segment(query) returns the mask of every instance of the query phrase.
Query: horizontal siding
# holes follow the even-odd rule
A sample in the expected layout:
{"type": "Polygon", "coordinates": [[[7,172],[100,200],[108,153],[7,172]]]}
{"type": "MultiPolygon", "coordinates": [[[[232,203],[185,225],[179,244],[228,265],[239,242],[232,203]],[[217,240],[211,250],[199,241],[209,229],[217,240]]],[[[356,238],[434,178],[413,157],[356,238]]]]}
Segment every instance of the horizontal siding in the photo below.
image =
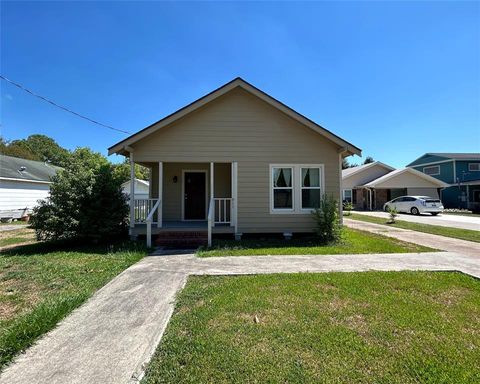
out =
{"type": "Polygon", "coordinates": [[[0,210],[21,209],[27,208],[31,209],[37,205],[37,200],[44,199],[49,195],[49,185],[47,184],[20,182],[0,180],[0,210]]]}
{"type": "MultiPolygon", "coordinates": [[[[327,193],[339,196],[339,175],[338,146],[274,108],[243,90],[236,89],[177,122],[154,133],[134,144],[134,159],[138,162],[163,162],[198,163],[218,162],[228,163],[232,161],[238,161],[238,224],[240,232],[256,232],[308,231],[313,229],[314,223],[310,214],[270,214],[269,165],[274,163],[285,164],[325,164],[325,188],[327,193]]],[[[165,171],[165,199],[164,211],[165,219],[178,216],[178,201],[171,210],[167,207],[167,196],[179,195],[178,186],[169,185],[168,178],[173,176],[165,171]],[[173,187],[173,192],[167,189],[173,187]]]]}

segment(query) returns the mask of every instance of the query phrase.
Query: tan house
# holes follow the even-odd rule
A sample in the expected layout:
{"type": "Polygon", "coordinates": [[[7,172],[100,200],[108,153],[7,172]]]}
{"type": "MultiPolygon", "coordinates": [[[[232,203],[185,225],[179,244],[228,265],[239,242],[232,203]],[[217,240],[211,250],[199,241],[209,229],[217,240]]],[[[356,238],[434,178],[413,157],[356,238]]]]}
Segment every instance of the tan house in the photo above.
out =
{"type": "Polygon", "coordinates": [[[317,124],[240,78],[238,78],[109,148],[109,153],[129,156],[133,180],[133,164],[138,163],[151,169],[150,199],[131,200],[131,235],[146,234],[149,242],[150,234],[147,223],[153,222],[152,232],[168,243],[174,236],[181,236],[190,241],[207,238],[210,242],[212,234],[232,234],[239,238],[242,233],[277,233],[312,232],[315,225],[310,212],[318,203],[321,194],[326,193],[341,199],[341,164],[344,157],[361,153],[360,149],[317,124]]]}
{"type": "Polygon", "coordinates": [[[342,175],[343,201],[351,201],[355,209],[360,210],[371,210],[382,209],[384,204],[394,198],[405,195],[418,196],[427,196],[435,198],[439,198],[441,189],[447,187],[446,183],[411,168],[397,169],[383,163],[377,161],[372,163],[346,169],[342,171],[342,175]]]}

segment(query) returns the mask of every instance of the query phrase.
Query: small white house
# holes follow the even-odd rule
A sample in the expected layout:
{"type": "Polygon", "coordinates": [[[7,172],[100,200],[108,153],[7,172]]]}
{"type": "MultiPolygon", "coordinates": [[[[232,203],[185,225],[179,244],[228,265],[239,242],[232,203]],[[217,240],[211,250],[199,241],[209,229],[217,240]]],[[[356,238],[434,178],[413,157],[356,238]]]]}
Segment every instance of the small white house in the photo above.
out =
{"type": "MultiPolygon", "coordinates": [[[[149,197],[149,182],[144,180],[139,179],[135,179],[134,190],[134,198],[135,200],[140,199],[148,199],[149,197]]],[[[128,196],[130,195],[130,187],[131,183],[130,180],[122,184],[122,189],[124,193],[128,196]]]]}
{"type": "Polygon", "coordinates": [[[37,201],[48,197],[51,181],[51,177],[55,175],[60,168],[43,162],[29,160],[8,156],[0,155],[0,218],[20,218],[31,212],[37,201]]]}

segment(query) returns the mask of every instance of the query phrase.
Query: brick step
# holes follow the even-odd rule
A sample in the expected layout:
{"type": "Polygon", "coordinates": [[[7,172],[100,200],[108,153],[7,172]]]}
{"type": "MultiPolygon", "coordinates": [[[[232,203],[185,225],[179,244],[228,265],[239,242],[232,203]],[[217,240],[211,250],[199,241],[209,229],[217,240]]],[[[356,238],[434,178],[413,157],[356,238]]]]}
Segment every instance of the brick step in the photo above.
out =
{"type": "Polygon", "coordinates": [[[208,241],[207,238],[203,239],[198,237],[192,238],[185,237],[183,238],[157,238],[154,242],[157,246],[180,247],[178,248],[186,247],[186,248],[202,246],[203,245],[207,245],[208,241]]]}
{"type": "Polygon", "coordinates": [[[157,239],[177,239],[192,238],[207,239],[208,237],[208,232],[206,231],[165,231],[157,234],[156,235],[157,239]]]}

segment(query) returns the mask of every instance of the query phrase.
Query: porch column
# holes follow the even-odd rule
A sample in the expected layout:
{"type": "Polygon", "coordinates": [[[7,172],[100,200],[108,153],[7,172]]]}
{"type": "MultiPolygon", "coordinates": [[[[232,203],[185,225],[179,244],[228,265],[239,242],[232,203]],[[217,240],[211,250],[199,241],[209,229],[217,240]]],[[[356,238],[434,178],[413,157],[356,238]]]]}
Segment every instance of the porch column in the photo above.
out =
{"type": "Polygon", "coordinates": [[[214,162],[210,162],[210,199],[213,199],[214,197],[214,162]]]}
{"type": "MultiPolygon", "coordinates": [[[[339,221],[340,225],[343,225],[343,191],[342,174],[342,170],[343,158],[342,153],[344,152],[340,152],[338,155],[339,159],[339,190],[340,188],[339,195],[339,200],[338,209],[339,221]]],[[[352,200],[353,198],[353,191],[352,193],[352,200]]]]}
{"type": "Polygon", "coordinates": [[[229,224],[235,228],[235,234],[237,231],[237,220],[238,194],[237,190],[238,180],[237,181],[238,169],[237,162],[235,161],[231,163],[231,195],[232,199],[231,204],[231,224],[229,224]]]}
{"type": "Polygon", "coordinates": [[[134,161],[133,156],[133,152],[129,152],[130,170],[130,202],[129,200],[130,206],[130,228],[134,228],[135,224],[134,205],[135,201],[134,200],[135,175],[134,161]]]}
{"type": "Polygon", "coordinates": [[[163,162],[159,162],[158,165],[158,198],[160,203],[159,203],[157,215],[157,227],[160,228],[162,227],[163,215],[163,162]]]}

